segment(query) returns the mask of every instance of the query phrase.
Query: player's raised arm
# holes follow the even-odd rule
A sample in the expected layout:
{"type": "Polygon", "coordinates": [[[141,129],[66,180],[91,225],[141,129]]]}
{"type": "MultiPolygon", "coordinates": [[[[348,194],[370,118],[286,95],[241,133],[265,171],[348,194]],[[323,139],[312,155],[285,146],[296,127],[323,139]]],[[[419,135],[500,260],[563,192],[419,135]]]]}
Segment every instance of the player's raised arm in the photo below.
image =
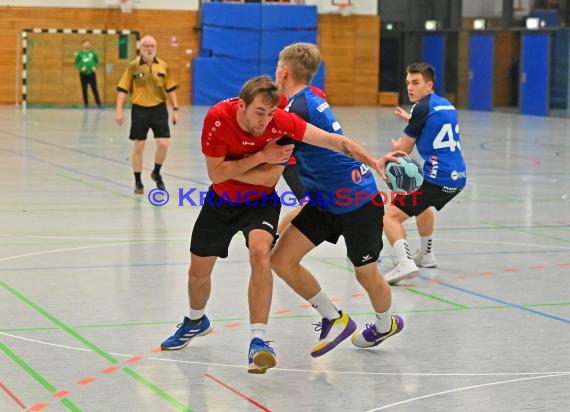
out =
{"type": "Polygon", "coordinates": [[[346,136],[327,132],[308,123],[303,140],[305,142],[317,146],[323,147],[343,154],[358,161],[366,164],[374,170],[385,180],[386,178],[384,171],[385,163],[390,160],[396,160],[393,154],[389,154],[383,158],[379,159],[373,155],[353,139],[346,136]]]}

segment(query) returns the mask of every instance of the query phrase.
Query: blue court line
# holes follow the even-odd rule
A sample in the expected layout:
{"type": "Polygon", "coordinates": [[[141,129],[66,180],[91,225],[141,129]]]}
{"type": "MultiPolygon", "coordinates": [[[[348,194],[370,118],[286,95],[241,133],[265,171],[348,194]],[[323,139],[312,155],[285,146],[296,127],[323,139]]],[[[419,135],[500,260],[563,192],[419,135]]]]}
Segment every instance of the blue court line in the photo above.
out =
{"type": "MultiPolygon", "coordinates": [[[[495,298],[473,291],[466,289],[444,282],[439,282],[436,284],[443,286],[465,293],[487,300],[497,303],[515,308],[538,315],[570,324],[570,319],[568,319],[530,308],[519,305],[503,300],[495,298]]],[[[423,276],[419,276],[419,278],[429,281],[433,279],[423,276]]]]}
{"type": "MultiPolygon", "coordinates": [[[[130,166],[130,162],[115,159],[87,151],[64,146],[51,142],[47,142],[39,139],[11,133],[4,133],[0,132],[0,135],[5,134],[16,137],[20,139],[30,141],[34,143],[41,144],[62,150],[80,154],[86,156],[115,163],[121,165],[130,166]]],[[[77,169],[65,167],[59,164],[51,162],[27,153],[20,152],[5,148],[1,148],[2,150],[16,154],[22,157],[30,158],[44,163],[54,167],[59,168],[80,174],[92,177],[97,177],[95,176],[84,173],[77,169]]],[[[186,176],[181,176],[162,172],[162,175],[170,177],[174,177],[179,179],[208,187],[210,183],[193,179],[186,176]]],[[[122,186],[110,180],[108,182],[122,186]]]]}

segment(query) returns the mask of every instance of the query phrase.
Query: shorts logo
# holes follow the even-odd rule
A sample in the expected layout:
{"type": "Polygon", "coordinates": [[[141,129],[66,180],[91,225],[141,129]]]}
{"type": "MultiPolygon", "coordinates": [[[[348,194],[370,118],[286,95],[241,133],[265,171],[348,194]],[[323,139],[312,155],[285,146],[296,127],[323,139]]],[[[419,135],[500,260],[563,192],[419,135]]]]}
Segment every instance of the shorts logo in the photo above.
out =
{"type": "Polygon", "coordinates": [[[274,228],[274,226],[268,222],[267,221],[263,221],[262,224],[262,225],[266,225],[267,226],[273,230],[274,228]]]}
{"type": "Polygon", "coordinates": [[[371,259],[372,257],[368,254],[362,257],[362,262],[365,262],[371,259]]]}

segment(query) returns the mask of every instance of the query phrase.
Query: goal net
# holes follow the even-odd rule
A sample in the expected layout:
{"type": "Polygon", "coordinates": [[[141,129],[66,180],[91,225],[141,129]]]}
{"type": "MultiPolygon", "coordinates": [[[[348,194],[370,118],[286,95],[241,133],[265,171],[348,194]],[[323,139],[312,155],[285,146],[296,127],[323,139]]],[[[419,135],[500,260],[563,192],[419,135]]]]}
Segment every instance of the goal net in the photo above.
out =
{"type": "MultiPolygon", "coordinates": [[[[139,33],[126,30],[30,29],[21,32],[20,64],[21,70],[21,95],[20,102],[24,108],[28,106],[37,107],[61,106],[66,107],[83,107],[83,102],[79,74],[74,64],[76,53],[81,50],[84,40],[89,40],[99,59],[99,66],[96,72],[99,95],[103,104],[114,104],[116,99],[116,86],[129,61],[137,57],[139,33]]],[[[93,96],[89,88],[89,101],[94,103],[93,96]]]]}

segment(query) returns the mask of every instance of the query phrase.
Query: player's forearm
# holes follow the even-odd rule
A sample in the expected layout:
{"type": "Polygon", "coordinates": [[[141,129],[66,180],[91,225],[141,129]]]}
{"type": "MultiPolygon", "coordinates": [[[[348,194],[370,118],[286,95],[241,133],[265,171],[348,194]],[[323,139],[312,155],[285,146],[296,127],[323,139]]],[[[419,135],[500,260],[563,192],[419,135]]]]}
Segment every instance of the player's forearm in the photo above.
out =
{"type": "Polygon", "coordinates": [[[340,141],[340,152],[351,158],[375,168],[376,163],[377,159],[362,146],[351,138],[342,135],[342,139],[340,141]]]}
{"type": "Polygon", "coordinates": [[[214,164],[208,164],[208,173],[210,180],[214,183],[218,183],[232,179],[235,179],[239,176],[245,173],[251,169],[265,162],[262,152],[258,152],[254,154],[238,160],[227,160],[214,164]]]}
{"type": "Polygon", "coordinates": [[[284,169],[285,165],[278,165],[265,163],[255,167],[248,171],[234,178],[236,180],[245,183],[270,187],[272,187],[276,185],[284,169]]]}

